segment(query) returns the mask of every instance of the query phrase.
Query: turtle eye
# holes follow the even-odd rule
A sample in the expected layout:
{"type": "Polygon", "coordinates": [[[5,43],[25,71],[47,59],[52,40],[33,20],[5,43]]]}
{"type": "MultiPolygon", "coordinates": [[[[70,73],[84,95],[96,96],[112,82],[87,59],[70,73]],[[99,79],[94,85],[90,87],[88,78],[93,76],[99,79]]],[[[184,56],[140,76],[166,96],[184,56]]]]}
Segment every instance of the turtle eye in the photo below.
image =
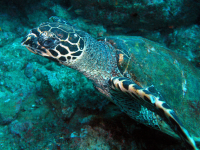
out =
{"type": "Polygon", "coordinates": [[[47,48],[54,47],[55,47],[55,45],[59,44],[59,41],[57,39],[53,38],[49,38],[43,42],[43,46],[47,48]]]}
{"type": "Polygon", "coordinates": [[[43,44],[45,48],[46,47],[52,47],[50,46],[54,45],[54,39],[48,39],[46,40],[45,40],[43,44]]]}

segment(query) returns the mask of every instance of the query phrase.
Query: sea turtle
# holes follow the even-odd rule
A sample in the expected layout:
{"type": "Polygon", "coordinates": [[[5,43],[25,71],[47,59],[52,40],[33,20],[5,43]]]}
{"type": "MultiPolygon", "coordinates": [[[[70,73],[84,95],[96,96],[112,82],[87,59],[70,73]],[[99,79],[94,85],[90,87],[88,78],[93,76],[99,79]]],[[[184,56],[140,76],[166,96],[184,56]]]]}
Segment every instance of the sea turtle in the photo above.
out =
{"type": "MultiPolygon", "coordinates": [[[[175,112],[170,105],[173,105],[180,114],[184,114],[180,117],[188,120],[192,118],[187,115],[188,111],[184,104],[192,102],[200,97],[200,84],[199,71],[192,66],[189,61],[175,54],[168,49],[156,43],[141,37],[129,36],[111,36],[97,40],[95,39],[87,33],[70,24],[66,21],[57,17],[51,17],[52,22],[42,23],[39,27],[32,29],[28,35],[22,40],[22,45],[27,47],[32,52],[60,63],[69,67],[77,70],[82,73],[93,82],[95,88],[115,104],[123,111],[132,118],[139,122],[168,134],[174,137],[182,139],[190,149],[198,149],[195,143],[194,137],[190,135],[179,119],[175,112]],[[176,107],[177,104],[181,109],[181,111],[176,107]]],[[[196,120],[197,123],[191,122],[184,122],[193,134],[194,135],[199,137],[199,132],[197,135],[196,133],[199,127],[199,120],[196,120]]]]}

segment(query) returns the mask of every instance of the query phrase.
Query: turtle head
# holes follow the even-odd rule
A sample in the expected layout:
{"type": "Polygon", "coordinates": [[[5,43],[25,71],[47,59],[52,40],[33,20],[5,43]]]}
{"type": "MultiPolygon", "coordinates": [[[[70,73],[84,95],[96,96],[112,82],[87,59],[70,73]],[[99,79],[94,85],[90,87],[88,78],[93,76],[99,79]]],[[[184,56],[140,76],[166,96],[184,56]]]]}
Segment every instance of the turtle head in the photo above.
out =
{"type": "Polygon", "coordinates": [[[71,26],[67,24],[61,23],[44,23],[39,26],[39,27],[32,29],[28,35],[24,38],[21,44],[27,48],[27,49],[33,53],[37,54],[55,61],[65,65],[69,66],[73,64],[79,59],[80,59],[83,54],[83,52],[86,48],[85,47],[85,43],[84,38],[85,32],[78,30],[76,30],[71,26]]]}

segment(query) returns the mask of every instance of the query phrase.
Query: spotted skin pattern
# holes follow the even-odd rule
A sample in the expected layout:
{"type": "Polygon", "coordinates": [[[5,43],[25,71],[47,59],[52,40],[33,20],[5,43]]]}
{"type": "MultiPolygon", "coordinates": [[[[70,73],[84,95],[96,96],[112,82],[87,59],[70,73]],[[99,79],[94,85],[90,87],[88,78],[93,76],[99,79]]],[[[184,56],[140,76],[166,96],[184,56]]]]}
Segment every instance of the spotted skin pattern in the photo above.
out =
{"type": "Polygon", "coordinates": [[[156,96],[146,89],[144,89],[139,86],[131,80],[127,78],[123,77],[114,77],[110,79],[108,83],[109,83],[111,90],[118,91],[125,93],[132,96],[132,99],[135,100],[142,105],[146,106],[148,109],[156,113],[171,127],[174,132],[178,134],[181,138],[187,142],[193,149],[198,150],[195,143],[193,139],[180,121],[176,114],[172,109],[161,97],[157,96],[156,96]]]}

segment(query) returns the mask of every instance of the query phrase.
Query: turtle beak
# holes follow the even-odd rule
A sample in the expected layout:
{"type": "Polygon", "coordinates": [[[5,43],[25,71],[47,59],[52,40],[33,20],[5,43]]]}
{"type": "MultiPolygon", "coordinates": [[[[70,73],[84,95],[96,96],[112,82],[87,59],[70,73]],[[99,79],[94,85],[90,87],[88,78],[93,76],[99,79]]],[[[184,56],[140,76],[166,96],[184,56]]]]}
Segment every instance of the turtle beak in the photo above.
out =
{"type": "Polygon", "coordinates": [[[39,37],[34,33],[33,33],[31,29],[31,32],[22,40],[21,45],[26,47],[29,51],[35,54],[41,55],[41,56],[45,57],[49,57],[51,56],[50,52],[48,52],[44,46],[41,46],[40,42],[39,44],[40,35],[39,37]]]}
{"type": "Polygon", "coordinates": [[[37,54],[36,50],[37,46],[37,36],[34,34],[30,33],[22,40],[21,45],[26,47],[30,52],[37,54]]]}

